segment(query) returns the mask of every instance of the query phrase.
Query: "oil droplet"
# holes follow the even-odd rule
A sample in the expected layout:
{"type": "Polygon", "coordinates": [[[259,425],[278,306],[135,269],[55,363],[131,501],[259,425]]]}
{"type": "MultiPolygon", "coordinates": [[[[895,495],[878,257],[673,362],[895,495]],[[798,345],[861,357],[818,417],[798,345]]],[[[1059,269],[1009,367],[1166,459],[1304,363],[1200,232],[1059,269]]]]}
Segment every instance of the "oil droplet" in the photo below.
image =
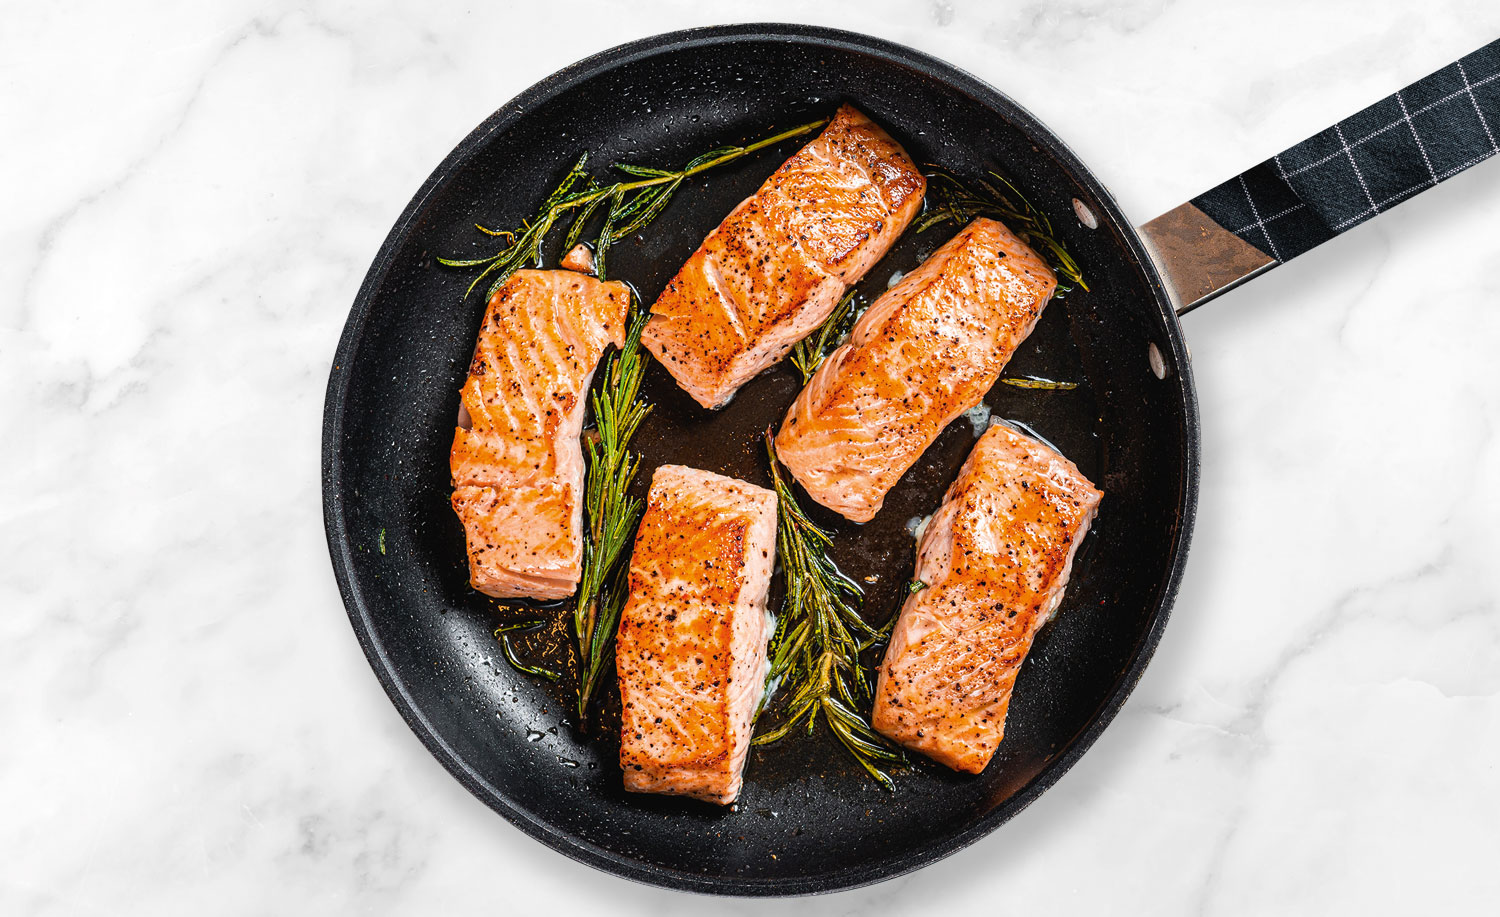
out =
{"type": "Polygon", "coordinates": [[[575,768],[579,767],[579,762],[558,755],[557,759],[559,763],[565,767],[571,768],[575,768]]]}
{"type": "Polygon", "coordinates": [[[528,729],[527,736],[527,741],[533,743],[541,740],[545,738],[545,734],[539,731],[532,729],[528,729]]]}

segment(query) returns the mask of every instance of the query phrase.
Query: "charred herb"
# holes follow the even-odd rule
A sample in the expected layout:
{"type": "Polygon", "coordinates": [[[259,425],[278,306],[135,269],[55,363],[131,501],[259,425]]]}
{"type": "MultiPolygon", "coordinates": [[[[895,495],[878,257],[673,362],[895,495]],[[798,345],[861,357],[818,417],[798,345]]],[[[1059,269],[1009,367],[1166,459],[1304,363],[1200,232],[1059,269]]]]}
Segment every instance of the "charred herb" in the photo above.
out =
{"type": "Polygon", "coordinates": [[[801,726],[811,735],[820,717],[852,757],[882,786],[894,790],[894,784],[882,768],[904,760],[871,727],[864,713],[871,701],[871,681],[859,658],[861,653],[877,644],[884,635],[864,622],[857,609],[863,595],[859,585],[840,571],[829,555],[832,537],[809,518],[797,502],[780,467],[770,431],[766,432],[766,445],[778,506],[778,551],[787,594],[771,644],[771,668],[767,687],[779,686],[786,694],[780,705],[782,723],[752,740],[759,745],[774,743],[801,726]]]}

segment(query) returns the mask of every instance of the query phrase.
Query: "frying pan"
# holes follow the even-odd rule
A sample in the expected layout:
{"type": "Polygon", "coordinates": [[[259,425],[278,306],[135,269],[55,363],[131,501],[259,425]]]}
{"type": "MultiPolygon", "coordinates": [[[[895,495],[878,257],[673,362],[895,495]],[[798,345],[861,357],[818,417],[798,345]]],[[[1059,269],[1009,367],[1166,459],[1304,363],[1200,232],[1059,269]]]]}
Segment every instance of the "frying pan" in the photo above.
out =
{"type": "MultiPolygon", "coordinates": [[[[585,863],[631,879],[679,889],[735,895],[794,895],[850,888],[910,871],[960,849],[1011,818],[1053,784],[1095,741],[1134,687],[1162,633],[1187,555],[1197,496],[1199,433],[1196,396],[1177,315],[1320,240],[1303,218],[1340,197],[1282,182],[1298,200],[1258,212],[1253,194],[1282,193],[1275,167],[1253,170],[1137,231],[1096,178],[1054,134],[1004,94],[939,60],[886,41],[834,30],[783,24],[695,29],[637,41],[591,57],[536,84],[476,128],[427,179],[390,232],[361,287],[337,350],[326,400],[323,457],[325,519],[333,566],[357,638],[394,705],[433,755],[474,795],[533,837],[585,863]],[[961,776],[919,760],[897,772],[895,793],[878,788],[822,731],[752,750],[743,796],[733,808],[624,793],[617,763],[618,698],[606,695],[589,721],[571,719],[571,687],[524,676],[506,664],[491,631],[516,613],[469,589],[461,529],[449,506],[448,459],[457,400],[484,307],[482,296],[463,297],[471,275],[442,268],[434,258],[482,251],[472,225],[519,225],[582,149],[597,163],[675,164],[710,148],[828,115],[842,100],[854,103],[902,141],[914,157],[972,179],[999,170],[1047,215],[1083,269],[1089,285],[1051,304],[1006,373],[1077,382],[1075,389],[1039,391],[997,384],[985,403],[991,414],[1024,424],[1068,454],[1107,495],[1058,615],[1039,636],[1017,682],[1002,749],[982,776],[961,776]],[[1283,226],[1300,230],[1278,247],[1273,237],[1283,226]]],[[[779,420],[799,386],[786,366],[757,378],[721,413],[700,410],[654,365],[643,389],[655,408],[635,440],[646,461],[635,485],[643,491],[656,464],[678,462],[769,484],[759,433],[779,420]]],[[[862,527],[819,513],[838,539],[834,559],[866,587],[865,614],[878,623],[897,611],[912,567],[911,520],[933,511],[984,423],[980,415],[953,423],[901,482],[876,520],[862,527]]],[[[612,275],[632,281],[648,304],[712,226],[803,142],[802,138],[697,178],[645,234],[611,249],[612,275]]],[[[908,234],[860,285],[866,302],[960,227],[908,234]]],[[[559,624],[520,649],[539,658],[568,651],[559,624]]]]}

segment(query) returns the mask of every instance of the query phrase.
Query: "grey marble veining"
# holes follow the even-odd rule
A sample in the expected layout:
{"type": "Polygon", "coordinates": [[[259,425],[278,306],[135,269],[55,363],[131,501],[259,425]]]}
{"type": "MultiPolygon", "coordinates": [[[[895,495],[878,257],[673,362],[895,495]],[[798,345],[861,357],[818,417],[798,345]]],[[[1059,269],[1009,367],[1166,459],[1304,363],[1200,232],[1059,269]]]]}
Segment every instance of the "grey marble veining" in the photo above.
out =
{"type": "Polygon", "coordinates": [[[797,902],[714,902],[633,885],[577,865],[527,838],[468,796],[412,737],[371,676],[345,620],[324,550],[319,493],[319,425],[329,360],[356,287],[389,226],[426,174],[475,123],[530,83],[592,51],[655,32],[720,21],[803,20],[867,31],[940,55],[998,85],[1055,126],[1142,222],[1500,34],[1500,9],[1490,2],[1388,3],[1036,2],[596,3],[526,5],[163,3],[8,4],[0,39],[0,645],[0,914],[599,912],[667,917],[703,911],[914,914],[950,911],[1177,914],[1484,913],[1500,898],[1500,533],[1500,380],[1493,354],[1500,337],[1500,165],[1481,165],[1186,318],[1203,405],[1203,493],[1192,559],[1172,625],[1136,694],[1093,750],[1046,796],[989,839],[920,873],[865,890],[797,902]]]}

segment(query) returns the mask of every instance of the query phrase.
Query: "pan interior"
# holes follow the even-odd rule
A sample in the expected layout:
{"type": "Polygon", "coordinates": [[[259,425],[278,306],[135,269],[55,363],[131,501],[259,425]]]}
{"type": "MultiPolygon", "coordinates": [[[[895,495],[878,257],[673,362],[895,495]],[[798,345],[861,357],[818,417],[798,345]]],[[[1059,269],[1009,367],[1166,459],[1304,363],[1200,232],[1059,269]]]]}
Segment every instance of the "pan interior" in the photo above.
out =
{"type": "MultiPolygon", "coordinates": [[[[1045,130],[997,94],[942,65],[895,46],[818,30],[720,31],[636,46],[562,73],[495,115],[445,161],[388,239],[357,302],[333,373],[325,444],[330,538],[352,620],[380,677],[421,738],[481,798],[529,832],[585,862],[656,884],[742,894],[803,893],[860,884],[912,868],[955,849],[1020,810],[1085,748],[1133,684],[1163,622],[1190,517],[1196,430],[1191,391],[1174,332],[1130,229],[1101,188],[1045,130]],[[448,464],[457,399],[484,306],[481,296],[463,297],[471,275],[437,266],[435,255],[470,256],[493,244],[472,226],[517,226],[583,149],[600,172],[613,161],[672,166],[710,148],[830,114],[843,100],[854,103],[902,141],[915,158],[973,178],[992,168],[1006,174],[1046,214],[1083,268],[1090,286],[1053,303],[1006,372],[1079,383],[1067,392],[996,386],[986,401],[994,416],[1021,421],[1071,457],[1107,494],[1062,608],[1038,640],[1018,680],[1001,751],[983,776],[967,778],[919,761],[897,774],[894,795],[875,786],[827,736],[797,737],[751,752],[744,794],[734,809],[624,793],[616,760],[617,699],[607,693],[598,723],[574,723],[569,689],[518,674],[506,664],[491,630],[518,615],[468,588],[462,532],[449,506],[448,464]],[[1075,197],[1100,217],[1091,231],[1074,216],[1075,197]],[[1153,343],[1165,359],[1165,379],[1154,374],[1146,352],[1153,343]]],[[[779,420],[800,385],[789,364],[753,380],[721,413],[700,410],[653,364],[644,391],[655,408],[635,441],[645,460],[636,486],[642,493],[656,464],[681,463],[769,485],[760,433],[779,420]]],[[[933,511],[978,434],[978,418],[957,420],[900,483],[875,521],[861,528],[820,512],[838,539],[836,558],[846,572],[867,583],[866,616],[882,622],[897,609],[914,560],[909,520],[933,511]]],[[[795,140],[686,185],[654,227],[611,250],[611,275],[632,282],[648,304],[711,228],[799,145],[795,140]]],[[[905,237],[859,286],[866,303],[958,229],[951,225],[905,237]]]]}

